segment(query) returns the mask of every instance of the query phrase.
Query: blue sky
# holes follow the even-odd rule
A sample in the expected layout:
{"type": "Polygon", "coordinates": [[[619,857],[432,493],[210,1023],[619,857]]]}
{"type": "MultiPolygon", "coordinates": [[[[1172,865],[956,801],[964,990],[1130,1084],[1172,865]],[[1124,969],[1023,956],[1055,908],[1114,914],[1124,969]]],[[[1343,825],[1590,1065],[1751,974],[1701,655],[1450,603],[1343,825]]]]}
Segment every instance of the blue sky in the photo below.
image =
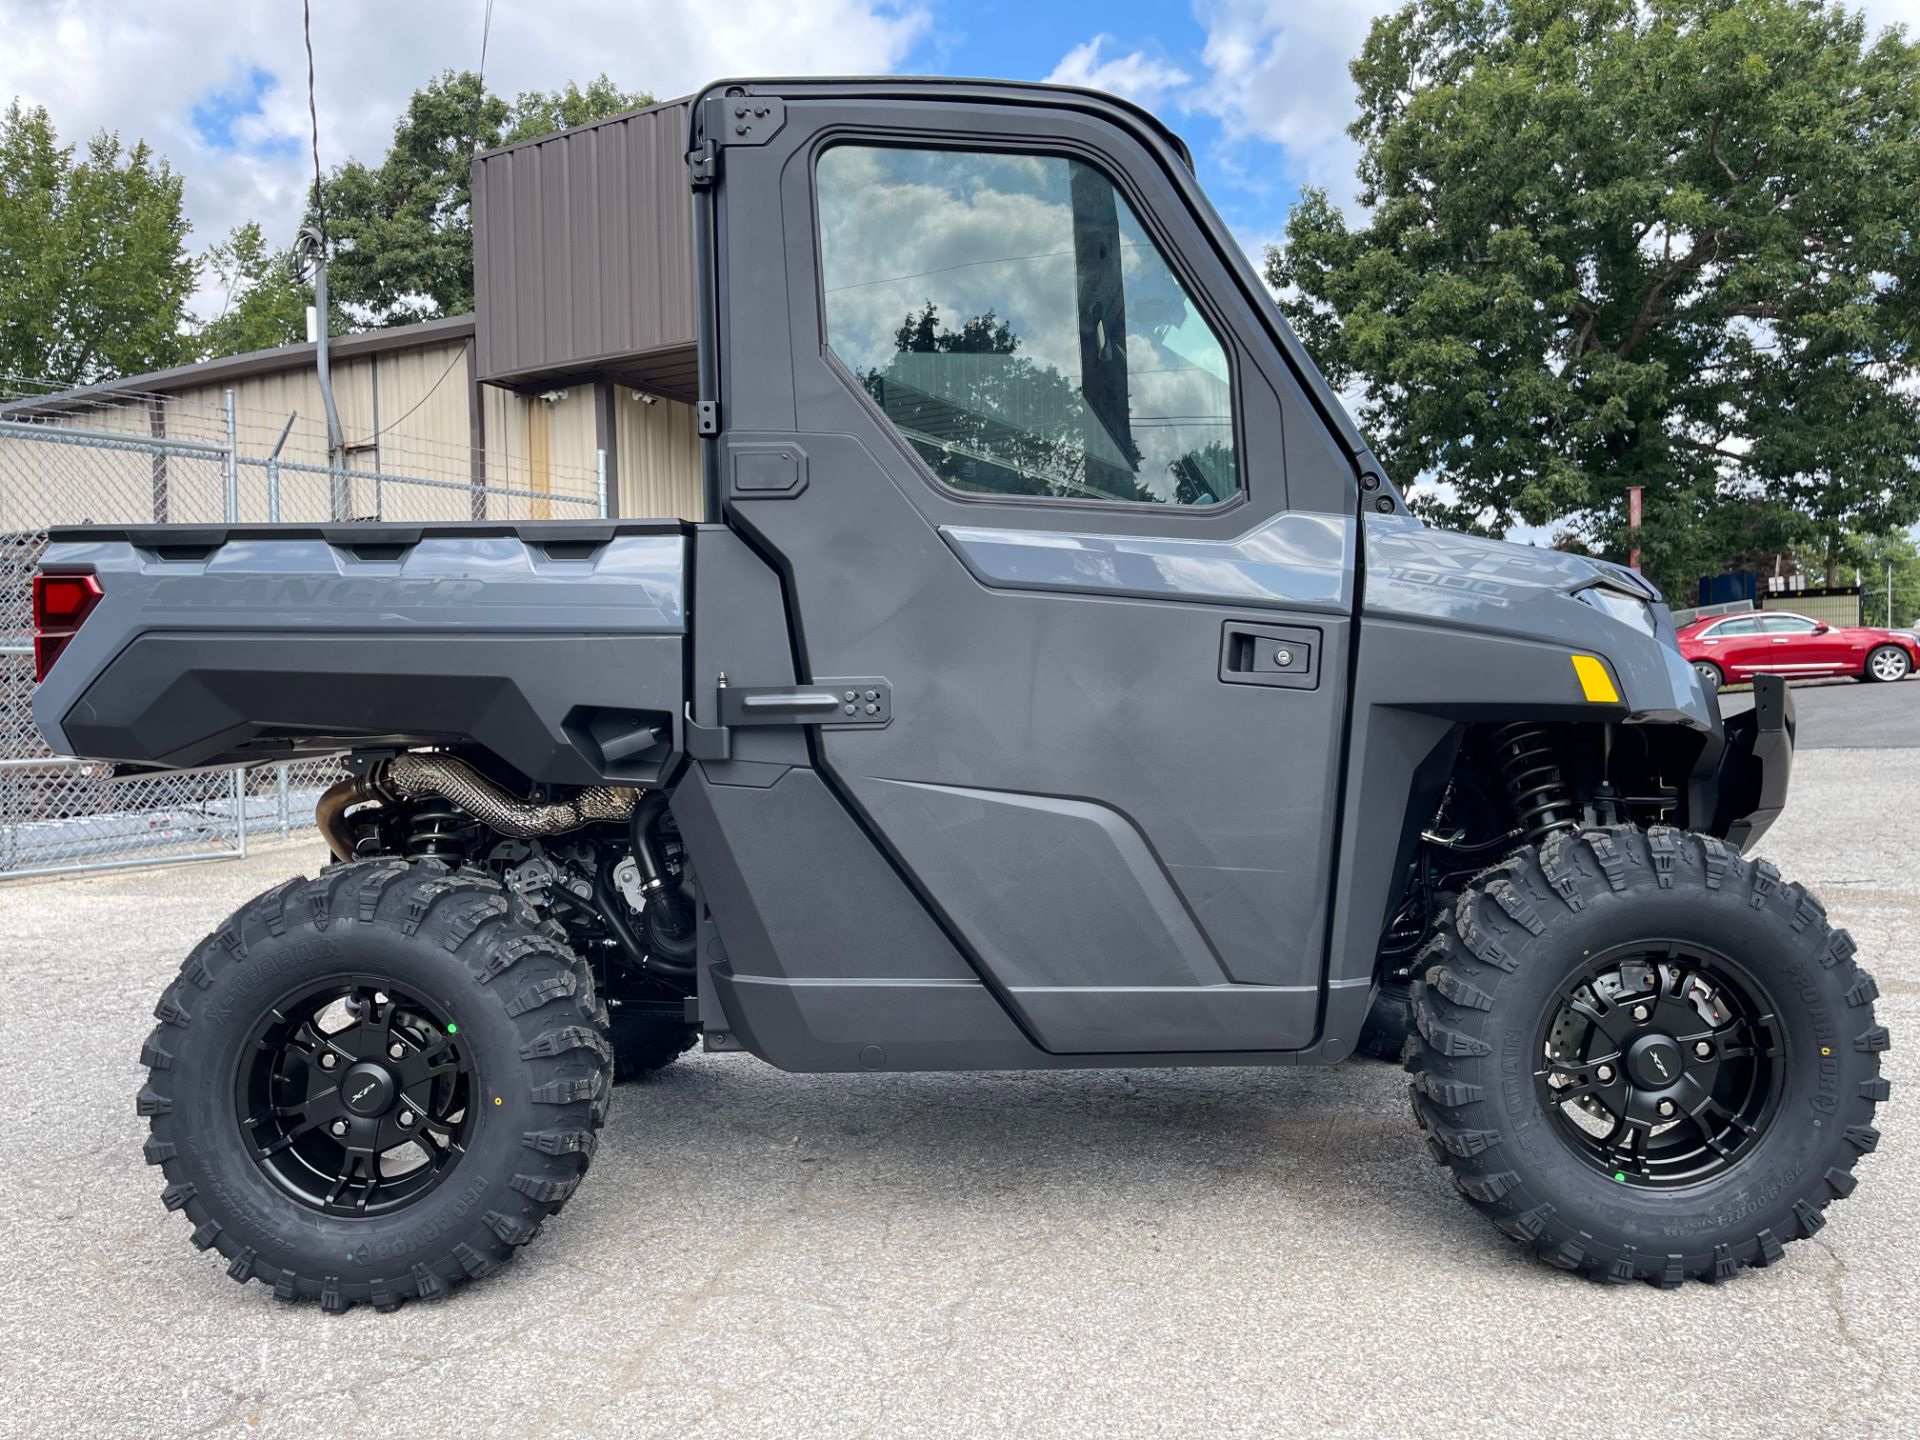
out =
{"type": "MultiPolygon", "coordinates": [[[[1149,106],[1187,139],[1215,203],[1251,251],[1278,236],[1302,181],[1328,183],[1340,197],[1351,193],[1351,147],[1342,133],[1353,108],[1345,65],[1385,0],[1327,0],[1308,8],[1283,0],[1196,0],[1191,4],[918,0],[584,0],[496,0],[488,51],[487,82],[498,93],[559,86],[604,71],[624,85],[672,97],[724,75],[934,73],[1077,81],[1116,91],[1149,106]]],[[[0,91],[47,107],[68,140],[105,128],[146,140],[184,176],[195,245],[215,244],[242,220],[259,219],[273,243],[283,243],[297,220],[310,172],[305,51],[298,0],[172,0],[164,7],[135,7],[109,0],[0,0],[0,91]]],[[[439,71],[478,63],[484,0],[329,0],[312,8],[322,164],[379,159],[409,93],[439,71]]]]}
{"type": "Polygon", "coordinates": [[[1145,87],[1150,93],[1132,97],[1145,100],[1189,143],[1201,180],[1218,209],[1245,242],[1254,245],[1278,234],[1308,172],[1282,145],[1239,130],[1231,133],[1220,115],[1205,108],[1207,29],[1191,8],[1126,0],[1110,4],[1070,3],[1035,6],[994,0],[987,4],[942,9],[920,57],[927,69],[950,74],[1043,79],[1060,74],[1064,61],[1081,60],[1091,80],[1115,81],[1132,60],[1131,73],[1161,79],[1177,72],[1186,82],[1145,87]]]}
{"type": "Polygon", "coordinates": [[[228,81],[209,87],[191,107],[190,117],[195,134],[211,151],[229,153],[245,148],[265,153],[298,153],[298,137],[283,135],[249,135],[245,128],[252,121],[264,115],[266,98],[279,83],[272,73],[255,64],[228,81]]]}

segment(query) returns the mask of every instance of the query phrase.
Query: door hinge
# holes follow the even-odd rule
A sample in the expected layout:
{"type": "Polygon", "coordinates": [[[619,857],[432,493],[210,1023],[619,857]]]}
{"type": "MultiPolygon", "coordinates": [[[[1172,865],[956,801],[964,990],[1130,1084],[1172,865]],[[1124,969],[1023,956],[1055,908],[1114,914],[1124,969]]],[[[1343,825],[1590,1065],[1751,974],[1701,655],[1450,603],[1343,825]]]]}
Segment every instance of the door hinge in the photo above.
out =
{"type": "Polygon", "coordinates": [[[696,433],[700,436],[713,436],[719,434],[719,402],[710,400],[699,400],[696,405],[696,433]]]}
{"type": "Polygon", "coordinates": [[[718,178],[719,162],[719,147],[716,140],[709,138],[696,150],[688,153],[686,158],[689,172],[689,182],[692,188],[698,189],[710,187],[718,178]]]}
{"type": "Polygon", "coordinates": [[[776,96],[742,94],[719,97],[710,103],[717,107],[719,124],[713,124],[716,110],[708,109],[709,134],[714,135],[721,145],[763,146],[784,126],[785,102],[776,96]]]}

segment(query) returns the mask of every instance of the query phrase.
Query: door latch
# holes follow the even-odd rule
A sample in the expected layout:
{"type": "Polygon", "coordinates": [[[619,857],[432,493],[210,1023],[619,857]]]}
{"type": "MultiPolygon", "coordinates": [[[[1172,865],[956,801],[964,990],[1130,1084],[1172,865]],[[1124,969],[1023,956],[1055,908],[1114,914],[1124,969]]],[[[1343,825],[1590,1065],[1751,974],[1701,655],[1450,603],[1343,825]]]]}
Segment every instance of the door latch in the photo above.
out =
{"type": "Polygon", "coordinates": [[[1223,628],[1219,675],[1222,682],[1300,689],[1317,689],[1322,632],[1316,628],[1257,624],[1228,621],[1223,628]]]}

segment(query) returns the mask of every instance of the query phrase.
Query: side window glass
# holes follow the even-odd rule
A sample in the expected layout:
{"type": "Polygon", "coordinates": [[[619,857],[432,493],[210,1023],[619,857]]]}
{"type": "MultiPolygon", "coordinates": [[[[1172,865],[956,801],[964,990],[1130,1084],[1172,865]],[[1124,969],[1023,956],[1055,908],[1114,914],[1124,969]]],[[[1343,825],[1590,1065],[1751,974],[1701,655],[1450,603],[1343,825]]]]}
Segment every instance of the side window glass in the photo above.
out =
{"type": "Polygon", "coordinates": [[[1815,627],[1814,622],[1800,617],[1792,616],[1768,616],[1759,621],[1764,632],[1770,634],[1810,634],[1815,627]]]}
{"type": "Polygon", "coordinates": [[[1760,628],[1758,620],[1744,619],[1725,622],[1711,632],[1710,638],[1732,638],[1744,635],[1753,635],[1759,633],[1760,628]]]}
{"type": "Polygon", "coordinates": [[[828,343],[934,473],[957,490],[987,494],[1202,506],[1232,498],[1238,488],[1229,369],[1221,341],[1121,195],[1100,171],[1067,157],[845,145],[826,151],[817,166],[824,300],[828,343]]]}

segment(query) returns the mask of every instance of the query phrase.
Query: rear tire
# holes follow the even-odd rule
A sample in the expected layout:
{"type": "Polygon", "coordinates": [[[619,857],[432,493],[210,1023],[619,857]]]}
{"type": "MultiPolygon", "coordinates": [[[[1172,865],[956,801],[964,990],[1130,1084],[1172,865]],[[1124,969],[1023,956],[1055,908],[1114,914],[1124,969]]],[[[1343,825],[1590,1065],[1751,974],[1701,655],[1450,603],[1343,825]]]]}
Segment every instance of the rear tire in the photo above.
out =
{"type": "Polygon", "coordinates": [[[1704,660],[1695,660],[1691,663],[1696,674],[1707,688],[1716,691],[1725,686],[1725,674],[1715,662],[1704,660]]]}
{"type": "Polygon", "coordinates": [[[1854,1190],[1854,1164],[1879,1142],[1871,1120],[1890,1087],[1878,1072],[1888,1033],[1873,1022],[1874,981],[1853,962],[1854,945],[1801,886],[1784,884],[1770,863],[1746,860],[1720,840],[1670,829],[1619,826],[1554,836],[1479,877],[1423,950],[1412,997],[1417,1032],[1407,1045],[1414,1111],[1432,1152],[1473,1206],[1548,1263],[1606,1281],[1645,1280],[1666,1287],[1778,1261],[1784,1244],[1822,1229],[1828,1204],[1854,1190]],[[1552,1100],[1563,1081],[1575,1098],[1552,1100]],[[1653,960],[1612,960],[1629,951],[1653,960]]]}
{"type": "Polygon", "coordinates": [[[1875,682],[1895,682],[1905,679],[1911,668],[1911,660],[1907,652],[1899,646],[1888,644],[1877,647],[1867,655],[1861,678],[1875,682]]]}
{"type": "Polygon", "coordinates": [[[329,866],[316,880],[294,879],[252,902],[197,947],[154,1011],[160,1022],[141,1055],[149,1073],[137,1110],[151,1120],[145,1158],[164,1169],[166,1208],[185,1212],[196,1248],[218,1250],[236,1281],[259,1279],[283,1299],[312,1298],[333,1312],[364,1302],[389,1311],[410,1298],[433,1298],[506,1262],[576,1190],[595,1148],[611,1074],[605,1015],[588,969],[523,902],[481,874],[388,859],[329,866]],[[436,1173],[408,1193],[403,1151],[381,1149],[404,1132],[436,1173]]]}

